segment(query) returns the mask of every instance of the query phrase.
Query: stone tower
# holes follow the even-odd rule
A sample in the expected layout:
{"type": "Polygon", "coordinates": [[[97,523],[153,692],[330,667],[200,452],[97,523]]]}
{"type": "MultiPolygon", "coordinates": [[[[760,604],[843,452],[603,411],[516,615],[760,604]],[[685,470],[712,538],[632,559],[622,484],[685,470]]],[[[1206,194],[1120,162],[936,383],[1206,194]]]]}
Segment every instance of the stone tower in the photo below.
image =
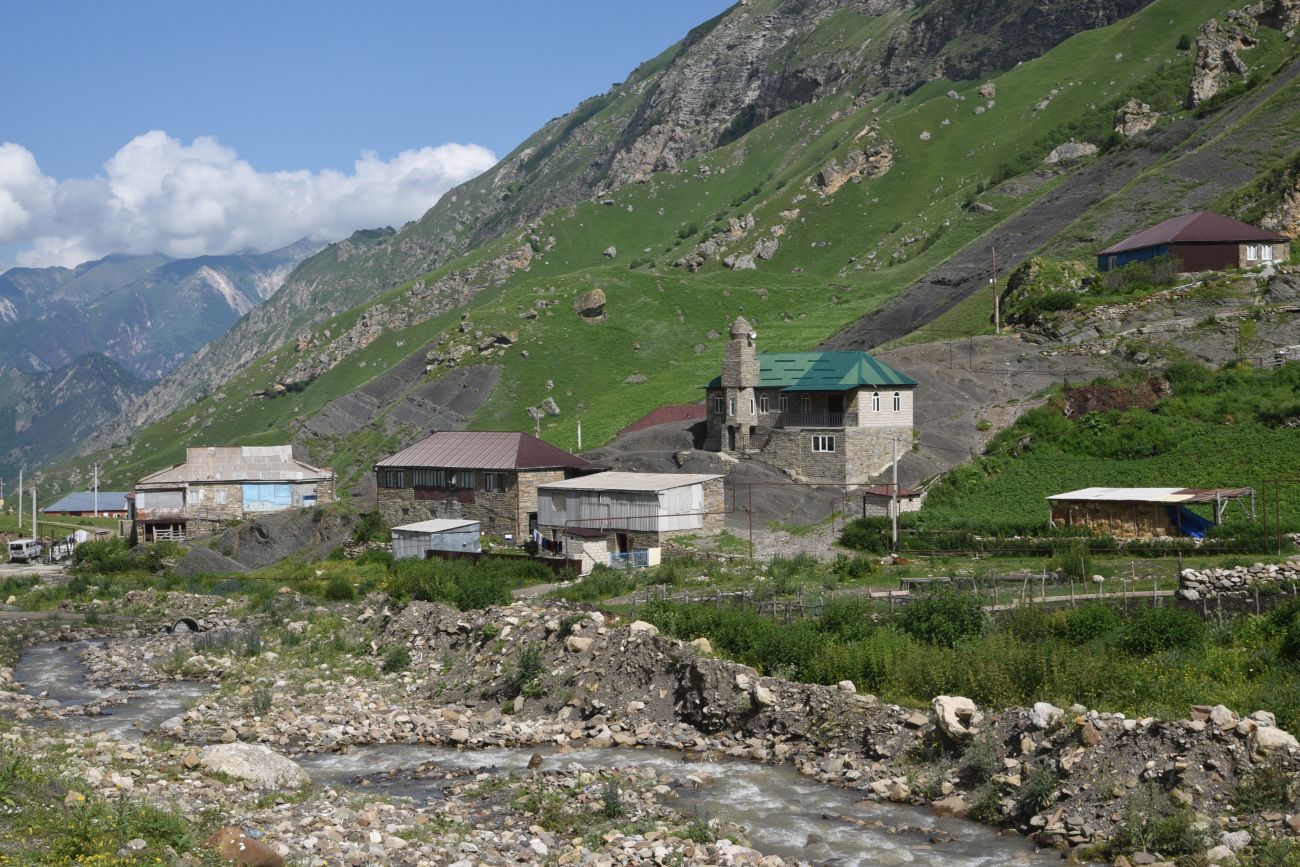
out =
{"type": "Polygon", "coordinates": [[[744,316],[738,316],[729,328],[729,338],[724,355],[721,382],[726,400],[725,411],[725,430],[722,437],[722,452],[745,452],[751,448],[750,438],[757,424],[754,387],[758,384],[760,372],[755,345],[756,335],[744,316]]]}

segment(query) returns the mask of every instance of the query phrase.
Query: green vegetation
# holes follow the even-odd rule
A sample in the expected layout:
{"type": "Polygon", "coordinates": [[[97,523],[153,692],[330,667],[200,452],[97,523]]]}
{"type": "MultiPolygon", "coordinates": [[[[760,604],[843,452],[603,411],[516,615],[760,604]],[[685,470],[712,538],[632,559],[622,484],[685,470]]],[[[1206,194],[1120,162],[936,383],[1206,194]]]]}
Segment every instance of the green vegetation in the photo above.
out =
{"type": "MultiPolygon", "coordinates": [[[[1215,371],[1192,364],[1177,364],[1165,372],[1174,393],[1150,411],[1134,409],[1065,417],[1060,393],[1042,407],[1029,411],[990,443],[983,458],[954,470],[933,487],[921,512],[903,516],[902,523],[912,531],[961,531],[993,535],[1024,533],[1046,534],[1046,496],[1092,486],[1260,487],[1267,480],[1293,476],[1295,454],[1300,453],[1300,432],[1290,422],[1300,416],[1300,363],[1291,363],[1265,372],[1247,367],[1230,367],[1215,371]]],[[[1261,551],[1264,541],[1259,529],[1239,525],[1225,529],[1219,536],[1233,540],[1223,547],[1261,551]]],[[[1282,485],[1281,512],[1283,528],[1300,528],[1300,486],[1282,485]]],[[[1240,503],[1229,510],[1228,519],[1241,521],[1240,503]]],[[[937,549],[954,550],[963,546],[949,543],[937,549]]]]}
{"type": "MultiPolygon", "coordinates": [[[[656,602],[638,610],[638,615],[680,639],[708,638],[717,653],[769,673],[826,685],[847,679],[887,701],[921,706],[938,694],[963,695],[990,707],[1025,706],[1044,699],[1065,706],[1077,702],[1101,709],[1141,715],[1182,716],[1189,704],[1220,703],[1239,708],[1270,708],[1287,729],[1300,724],[1300,669],[1279,652],[1289,626],[1300,614],[1300,603],[1288,603],[1266,616],[1245,616],[1219,624],[1207,624],[1191,613],[1172,607],[1138,608],[1128,613],[1100,603],[1050,612],[1036,608],[1017,609],[980,624],[974,599],[963,605],[945,592],[933,597],[925,616],[879,608],[866,601],[837,601],[819,617],[787,625],[759,615],[751,608],[656,602]]],[[[967,774],[978,776],[984,763],[973,753],[967,774]]]]}
{"type": "Polygon", "coordinates": [[[511,600],[511,590],[528,584],[553,580],[553,573],[543,564],[524,558],[489,558],[474,563],[463,560],[398,560],[392,566],[392,573],[385,585],[387,592],[395,597],[445,603],[466,610],[509,604],[511,600]]]}

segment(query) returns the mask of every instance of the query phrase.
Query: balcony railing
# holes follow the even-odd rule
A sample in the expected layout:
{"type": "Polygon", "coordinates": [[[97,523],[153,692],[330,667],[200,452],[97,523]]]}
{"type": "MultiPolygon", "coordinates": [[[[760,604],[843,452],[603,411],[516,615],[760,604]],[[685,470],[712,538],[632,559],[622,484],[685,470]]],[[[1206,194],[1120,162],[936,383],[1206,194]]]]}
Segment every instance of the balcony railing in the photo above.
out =
{"type": "Polygon", "coordinates": [[[609,567],[615,569],[645,567],[649,565],[649,552],[646,548],[624,552],[609,552],[609,567]]]}
{"type": "Polygon", "coordinates": [[[807,412],[784,412],[778,414],[776,426],[783,428],[839,428],[857,425],[857,413],[807,412]]]}

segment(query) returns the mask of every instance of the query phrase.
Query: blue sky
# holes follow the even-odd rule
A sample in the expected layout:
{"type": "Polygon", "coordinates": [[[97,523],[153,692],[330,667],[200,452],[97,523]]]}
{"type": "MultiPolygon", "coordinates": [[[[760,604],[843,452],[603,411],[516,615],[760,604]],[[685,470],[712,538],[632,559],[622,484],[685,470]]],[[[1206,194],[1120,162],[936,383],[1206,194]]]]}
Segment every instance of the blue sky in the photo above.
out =
{"type": "MultiPolygon", "coordinates": [[[[387,196],[409,211],[437,193],[503,155],[544,122],[625,77],[637,64],[658,54],[693,27],[731,5],[723,0],[696,0],[437,3],[105,3],[101,1],[8,5],[0,63],[0,140],[9,150],[0,152],[0,265],[15,257],[34,265],[106,252],[114,243],[139,253],[151,244],[175,255],[247,244],[261,229],[235,230],[242,210],[261,210],[279,194],[273,185],[232,198],[215,194],[222,177],[275,180],[276,172],[299,172],[293,184],[303,198],[340,212],[321,222],[323,233],[337,232],[352,213],[367,226],[382,210],[362,200],[387,196]],[[136,229],[97,233],[95,227],[116,217],[136,229]],[[478,146],[478,150],[435,150],[449,143],[478,146]],[[373,154],[363,171],[354,164],[365,153],[373,154]]],[[[301,205],[284,230],[312,222],[301,205]]]]}

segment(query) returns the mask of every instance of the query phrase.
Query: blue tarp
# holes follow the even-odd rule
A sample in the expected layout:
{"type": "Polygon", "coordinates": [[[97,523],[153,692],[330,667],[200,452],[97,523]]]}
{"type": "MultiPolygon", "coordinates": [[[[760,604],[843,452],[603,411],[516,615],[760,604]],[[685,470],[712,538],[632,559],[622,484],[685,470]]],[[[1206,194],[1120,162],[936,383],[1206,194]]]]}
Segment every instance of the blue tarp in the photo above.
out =
{"type": "Polygon", "coordinates": [[[1203,539],[1214,526],[1214,522],[1202,517],[1183,506],[1170,506],[1170,514],[1176,525],[1180,527],[1183,533],[1197,539],[1203,539]]]}
{"type": "Polygon", "coordinates": [[[245,512],[276,511],[290,508],[292,504],[292,487],[288,484],[256,483],[245,483],[243,487],[243,507],[245,512]]]}

